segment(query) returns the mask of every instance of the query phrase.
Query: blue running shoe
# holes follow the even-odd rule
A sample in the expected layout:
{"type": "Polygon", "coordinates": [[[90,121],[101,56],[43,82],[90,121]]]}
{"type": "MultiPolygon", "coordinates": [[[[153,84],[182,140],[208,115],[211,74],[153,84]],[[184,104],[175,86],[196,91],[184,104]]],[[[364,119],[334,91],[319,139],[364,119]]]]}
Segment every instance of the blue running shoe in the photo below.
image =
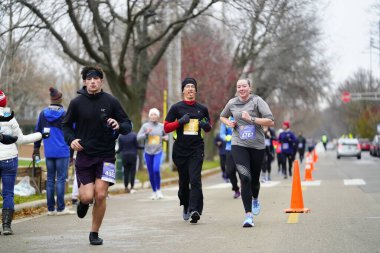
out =
{"type": "Polygon", "coordinates": [[[185,208],[184,206],[183,215],[183,219],[186,221],[190,219],[190,213],[188,209],[189,208],[185,208]]]}
{"type": "Polygon", "coordinates": [[[259,203],[258,199],[254,199],[253,201],[252,199],[252,212],[254,215],[258,215],[260,212],[261,208],[260,201],[259,203]]]}
{"type": "Polygon", "coordinates": [[[246,214],[245,219],[243,223],[243,227],[253,227],[254,225],[253,219],[253,215],[251,214],[246,214]]]}

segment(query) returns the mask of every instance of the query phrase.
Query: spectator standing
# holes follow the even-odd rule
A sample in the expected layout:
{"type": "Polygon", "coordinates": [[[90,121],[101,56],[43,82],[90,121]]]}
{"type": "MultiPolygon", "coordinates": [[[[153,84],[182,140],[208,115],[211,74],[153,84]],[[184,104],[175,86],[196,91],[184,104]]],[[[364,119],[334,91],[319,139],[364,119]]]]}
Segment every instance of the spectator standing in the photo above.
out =
{"type": "Polygon", "coordinates": [[[168,137],[164,130],[163,124],[159,122],[160,113],[157,108],[151,108],[148,115],[149,121],[143,124],[140,129],[137,135],[137,141],[145,140],[144,156],[148,171],[150,183],[152,188],[151,200],[159,199],[163,199],[163,195],[161,189],[161,179],[160,172],[162,153],[162,140],[168,140],[168,137]]]}
{"type": "Polygon", "coordinates": [[[295,154],[294,147],[296,142],[297,144],[297,139],[294,134],[290,129],[290,125],[289,121],[284,121],[283,124],[283,130],[284,130],[279,136],[279,140],[281,144],[281,152],[283,156],[282,159],[282,167],[283,171],[284,179],[287,179],[287,163],[288,161],[288,165],[289,175],[291,178],[292,174],[292,168],[293,162],[295,158],[294,155],[295,154]]]}
{"type": "Polygon", "coordinates": [[[125,135],[120,135],[118,142],[119,142],[119,148],[118,152],[120,153],[124,170],[124,184],[126,193],[135,193],[134,185],[136,172],[137,164],[138,149],[139,147],[137,139],[137,135],[135,132],[131,132],[125,135]],[[130,190],[128,187],[129,183],[131,185],[130,190]]]}
{"type": "Polygon", "coordinates": [[[258,199],[260,188],[260,178],[261,168],[265,150],[265,138],[262,126],[267,126],[269,127],[274,125],[274,119],[271,111],[267,103],[260,97],[251,93],[251,85],[249,79],[241,79],[237,81],[236,88],[238,96],[229,100],[222,112],[219,119],[227,126],[233,128],[231,152],[237,167],[241,182],[241,193],[245,214],[245,219],[243,223],[243,227],[254,227],[253,215],[259,215],[261,207],[258,199]],[[229,116],[233,116],[234,121],[229,120],[229,116]]]}
{"type": "MultiPolygon", "coordinates": [[[[61,92],[51,86],[49,89],[50,95],[50,105],[42,110],[39,115],[35,129],[35,131],[41,133],[45,130],[50,131],[50,138],[45,139],[43,140],[47,171],[46,196],[47,201],[48,215],[53,215],[74,214],[74,212],[66,208],[64,199],[66,190],[65,188],[68,171],[70,156],[70,147],[65,143],[62,128],[62,122],[65,115],[65,111],[62,105],[63,96],[61,92]],[[55,194],[57,200],[55,200],[55,194]]],[[[40,156],[40,152],[41,140],[34,143],[33,157],[40,156]]]]}
{"type": "Polygon", "coordinates": [[[99,245],[103,244],[103,240],[98,236],[98,233],[104,217],[106,208],[106,198],[108,194],[108,186],[115,184],[115,145],[118,134],[126,134],[130,132],[132,128],[131,122],[116,98],[102,90],[103,82],[103,70],[99,67],[87,66],[82,69],[81,73],[84,87],[77,92],[79,95],[71,101],[65,117],[63,121],[63,129],[65,140],[73,150],[77,151],[76,162],[75,160],[76,173],[79,189],[79,202],[77,206],[77,214],[80,219],[86,216],[90,203],[94,202],[92,214],[92,224],[89,236],[90,245],[99,245]]]}
{"type": "Polygon", "coordinates": [[[175,131],[173,135],[174,139],[173,151],[172,155],[173,161],[178,170],[179,176],[179,187],[178,196],[183,207],[183,219],[188,221],[191,217],[190,223],[197,223],[203,211],[203,195],[202,188],[201,173],[204,156],[204,148],[203,131],[208,132],[211,130],[210,120],[207,107],[197,102],[196,103],[197,83],[194,78],[185,78],[182,82],[181,86],[183,95],[183,100],[171,106],[165,120],[164,124],[165,132],[167,133],[175,131]]]}
{"type": "Polygon", "coordinates": [[[34,133],[27,135],[23,135],[22,130],[21,130],[17,121],[13,116],[13,112],[10,114],[10,109],[7,105],[7,98],[3,91],[0,90],[0,109],[5,115],[1,115],[2,119],[0,122],[0,175],[2,186],[2,196],[3,200],[2,215],[2,226],[4,235],[12,235],[13,231],[11,227],[14,211],[14,188],[17,174],[18,162],[18,153],[17,144],[30,143],[49,137],[48,133],[41,134],[40,132],[34,133]],[[7,111],[9,111],[9,116],[7,111]]]}

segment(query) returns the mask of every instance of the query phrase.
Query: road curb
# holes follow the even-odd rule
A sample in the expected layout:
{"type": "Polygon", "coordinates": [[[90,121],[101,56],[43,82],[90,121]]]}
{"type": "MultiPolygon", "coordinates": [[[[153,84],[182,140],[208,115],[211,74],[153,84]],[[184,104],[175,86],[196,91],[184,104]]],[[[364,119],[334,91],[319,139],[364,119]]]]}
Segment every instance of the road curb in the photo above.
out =
{"type": "MultiPolygon", "coordinates": [[[[41,207],[46,206],[46,199],[40,199],[42,200],[38,200],[24,203],[15,205],[15,212],[21,211],[24,209],[37,208],[41,207]]],[[[124,190],[124,184],[122,183],[118,183],[109,188],[109,193],[119,193],[124,190]]],[[[166,185],[177,184],[178,182],[178,177],[174,177],[172,178],[164,179],[161,181],[161,185],[166,185]]],[[[213,175],[221,171],[220,167],[215,168],[207,170],[201,172],[202,176],[206,176],[213,175]]],[[[147,189],[151,188],[150,185],[149,181],[147,181],[142,184],[143,183],[136,183],[135,186],[136,189],[147,189]]],[[[71,193],[67,194],[65,194],[65,201],[69,201],[72,197],[71,193]]],[[[0,214],[2,213],[0,208],[0,214]]]]}

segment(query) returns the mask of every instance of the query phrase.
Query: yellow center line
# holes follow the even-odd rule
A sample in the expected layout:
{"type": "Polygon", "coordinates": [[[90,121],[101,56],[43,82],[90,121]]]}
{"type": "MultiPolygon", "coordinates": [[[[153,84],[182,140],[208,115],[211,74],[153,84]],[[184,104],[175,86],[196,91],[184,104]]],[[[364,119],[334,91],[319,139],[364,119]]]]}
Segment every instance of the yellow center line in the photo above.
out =
{"type": "Polygon", "coordinates": [[[298,221],[299,213],[290,213],[288,217],[288,219],[287,223],[290,224],[298,223],[298,221]]]}
{"type": "MultiPolygon", "coordinates": [[[[287,223],[289,224],[293,224],[298,223],[299,213],[290,213],[288,217],[287,223]]],[[[302,191],[305,191],[307,188],[308,187],[302,186],[302,191]]]]}

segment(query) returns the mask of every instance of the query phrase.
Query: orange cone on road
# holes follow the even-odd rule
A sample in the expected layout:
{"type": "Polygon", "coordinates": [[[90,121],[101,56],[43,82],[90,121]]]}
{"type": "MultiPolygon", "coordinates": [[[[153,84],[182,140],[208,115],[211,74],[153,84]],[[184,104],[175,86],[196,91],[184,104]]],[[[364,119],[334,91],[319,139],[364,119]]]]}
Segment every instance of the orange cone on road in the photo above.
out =
{"type": "Polygon", "coordinates": [[[318,160],[318,156],[314,148],[313,151],[313,163],[316,163],[318,160]]]}
{"type": "Polygon", "coordinates": [[[299,164],[298,160],[294,160],[294,169],[292,187],[291,205],[289,209],[287,209],[283,210],[287,213],[306,213],[310,211],[310,209],[308,208],[304,208],[302,192],[300,175],[299,168],[299,164]]]}
{"type": "Polygon", "coordinates": [[[305,171],[305,176],[304,180],[307,181],[313,181],[312,174],[313,169],[313,165],[312,163],[310,164],[306,164],[305,171]]]}

